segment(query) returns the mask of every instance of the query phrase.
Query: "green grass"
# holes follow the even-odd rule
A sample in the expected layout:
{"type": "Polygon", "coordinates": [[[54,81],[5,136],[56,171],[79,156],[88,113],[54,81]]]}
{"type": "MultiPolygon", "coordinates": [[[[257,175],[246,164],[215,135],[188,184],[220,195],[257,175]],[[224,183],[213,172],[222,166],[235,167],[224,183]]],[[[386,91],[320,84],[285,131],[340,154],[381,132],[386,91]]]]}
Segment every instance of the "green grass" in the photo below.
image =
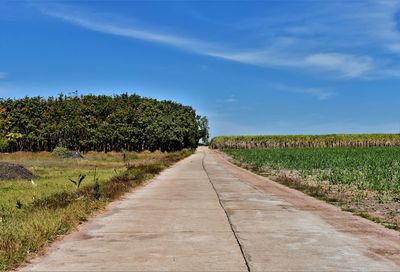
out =
{"type": "Polygon", "coordinates": [[[269,177],[275,181],[303,192],[314,197],[324,200],[345,210],[366,218],[390,228],[400,230],[400,147],[352,148],[344,147],[342,148],[294,148],[272,149],[227,149],[223,151],[233,158],[236,163],[260,174],[269,177]]]}
{"type": "Polygon", "coordinates": [[[305,179],[312,178],[318,181],[326,181],[332,184],[342,184],[353,185],[360,189],[365,189],[381,191],[389,190],[397,193],[400,192],[400,148],[394,147],[388,147],[384,148],[298,148],[276,149],[228,149],[224,151],[235,159],[260,169],[286,170],[293,170],[298,173],[301,178],[305,179]]]}
{"type": "Polygon", "coordinates": [[[0,271],[12,268],[22,262],[33,253],[40,251],[43,246],[55,239],[59,235],[67,233],[76,227],[79,223],[84,221],[95,211],[103,208],[110,202],[144,181],[149,179],[173,163],[191,154],[188,149],[180,152],[168,153],[155,152],[131,153],[89,153],[85,155],[86,160],[63,159],[46,152],[36,153],[26,153],[0,154],[0,160],[22,164],[39,177],[32,182],[25,180],[0,181],[0,271]],[[68,178],[77,179],[80,173],[86,175],[79,190],[68,178]],[[96,192],[94,176],[95,168],[97,180],[100,186],[96,192]],[[23,207],[17,208],[17,201],[21,203],[23,207]]]}

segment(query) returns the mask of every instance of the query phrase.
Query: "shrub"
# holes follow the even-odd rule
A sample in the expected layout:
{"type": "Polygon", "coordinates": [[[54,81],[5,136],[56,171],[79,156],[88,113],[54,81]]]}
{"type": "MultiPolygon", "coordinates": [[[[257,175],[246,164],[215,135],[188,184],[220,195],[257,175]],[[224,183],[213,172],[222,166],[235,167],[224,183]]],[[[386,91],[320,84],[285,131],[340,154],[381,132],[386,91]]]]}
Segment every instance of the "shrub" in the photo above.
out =
{"type": "Polygon", "coordinates": [[[5,138],[0,138],[0,151],[3,151],[8,149],[9,145],[9,141],[5,138]]]}
{"type": "Polygon", "coordinates": [[[62,157],[66,156],[66,154],[67,156],[69,152],[68,149],[67,149],[63,147],[55,147],[57,148],[53,149],[52,153],[57,156],[62,157]]]}

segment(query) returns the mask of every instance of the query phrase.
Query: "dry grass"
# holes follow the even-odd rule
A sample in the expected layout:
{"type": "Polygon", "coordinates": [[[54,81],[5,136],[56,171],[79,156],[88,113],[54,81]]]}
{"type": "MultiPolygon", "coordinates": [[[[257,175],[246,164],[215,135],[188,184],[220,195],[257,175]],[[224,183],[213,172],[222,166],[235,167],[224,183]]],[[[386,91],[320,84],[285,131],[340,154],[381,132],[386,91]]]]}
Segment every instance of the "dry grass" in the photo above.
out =
{"type": "Polygon", "coordinates": [[[155,152],[151,153],[91,153],[85,154],[86,160],[60,159],[47,152],[33,153],[25,153],[1,154],[0,159],[22,164],[41,177],[33,182],[24,180],[6,181],[0,181],[0,271],[13,268],[34,253],[53,240],[59,235],[67,233],[73,229],[81,222],[86,220],[93,212],[103,208],[111,201],[116,199],[144,181],[149,179],[173,163],[191,154],[191,151],[185,150],[180,152],[168,153],[155,152]],[[86,178],[79,189],[67,179],[76,177],[80,174],[85,174],[86,178]],[[18,209],[17,201],[22,205],[18,209]]]}

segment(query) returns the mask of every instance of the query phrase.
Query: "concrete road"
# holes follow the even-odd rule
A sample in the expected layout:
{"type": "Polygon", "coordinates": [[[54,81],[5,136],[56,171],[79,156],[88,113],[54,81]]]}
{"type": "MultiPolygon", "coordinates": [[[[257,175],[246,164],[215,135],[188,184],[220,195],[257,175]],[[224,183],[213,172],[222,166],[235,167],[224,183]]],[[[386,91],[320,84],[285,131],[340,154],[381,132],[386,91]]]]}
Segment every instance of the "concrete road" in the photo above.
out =
{"type": "Polygon", "coordinates": [[[78,231],[51,246],[46,255],[37,258],[21,270],[28,271],[216,271],[357,271],[400,271],[400,238],[399,233],[341,211],[332,206],[239,168],[229,163],[219,154],[201,147],[196,153],[165,171],[146,186],[132,192],[122,200],[112,205],[107,213],[96,217],[78,231]]]}

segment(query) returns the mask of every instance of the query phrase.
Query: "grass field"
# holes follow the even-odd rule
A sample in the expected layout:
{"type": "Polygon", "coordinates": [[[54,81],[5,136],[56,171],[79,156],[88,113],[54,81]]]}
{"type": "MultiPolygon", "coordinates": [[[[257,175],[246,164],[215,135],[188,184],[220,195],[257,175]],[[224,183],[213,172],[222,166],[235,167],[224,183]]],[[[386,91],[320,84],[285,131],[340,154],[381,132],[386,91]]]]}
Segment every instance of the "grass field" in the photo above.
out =
{"type": "Polygon", "coordinates": [[[378,147],[372,148],[352,147],[343,147],[341,148],[292,148],[270,149],[225,149],[224,151],[240,164],[263,175],[268,176],[279,182],[303,191],[309,194],[326,200],[363,216],[382,223],[389,227],[400,229],[400,147],[378,147]]]}
{"type": "Polygon", "coordinates": [[[26,180],[0,181],[0,271],[9,269],[20,263],[33,253],[38,252],[44,245],[53,240],[59,235],[67,233],[74,228],[81,222],[86,220],[94,211],[104,208],[106,204],[115,199],[135,186],[150,178],[173,163],[191,154],[188,149],[180,152],[168,153],[155,152],[131,153],[87,153],[84,160],[68,159],[63,159],[47,152],[35,153],[24,153],[0,154],[0,160],[21,164],[33,172],[38,178],[32,181],[26,180]],[[69,179],[77,180],[80,175],[86,175],[79,190],[69,179]]]}

